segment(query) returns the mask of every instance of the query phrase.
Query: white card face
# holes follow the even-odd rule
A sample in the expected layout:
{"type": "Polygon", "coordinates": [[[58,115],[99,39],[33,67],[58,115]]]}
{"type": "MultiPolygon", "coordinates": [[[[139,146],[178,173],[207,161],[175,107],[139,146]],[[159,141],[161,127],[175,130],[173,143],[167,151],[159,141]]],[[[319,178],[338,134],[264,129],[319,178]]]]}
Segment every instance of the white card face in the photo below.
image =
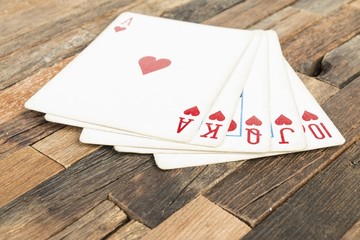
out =
{"type": "Polygon", "coordinates": [[[269,71],[270,109],[272,138],[271,145],[271,151],[296,151],[305,149],[306,145],[305,136],[302,127],[300,118],[290,84],[286,69],[283,62],[283,58],[279,41],[275,32],[269,30],[269,71]]]}
{"type": "Polygon", "coordinates": [[[183,142],[191,141],[209,110],[214,100],[226,82],[252,37],[253,32],[188,23],[131,13],[123,13],[112,23],[75,59],[28,101],[25,106],[30,109],[74,120],[149,136],[183,142]],[[180,126],[181,120],[185,124],[180,126]]]}
{"type": "MultiPolygon", "coordinates": [[[[290,81],[292,90],[296,101],[297,107],[300,112],[302,117],[302,121],[305,131],[307,146],[305,150],[310,150],[344,144],[345,140],[341,134],[323,110],[288,63],[284,60],[284,61],[290,81]]],[[[262,157],[291,153],[287,152],[252,153],[230,154],[195,154],[178,152],[177,154],[172,154],[162,153],[154,154],[156,164],[162,169],[170,169],[187,167],[203,165],[224,162],[240,160],[244,160],[262,157]]],[[[148,153],[151,150],[147,149],[148,153]]]]}
{"type": "MultiPolygon", "coordinates": [[[[85,143],[112,145],[119,145],[131,147],[139,147],[165,149],[172,149],[200,151],[231,152],[264,152],[269,150],[270,140],[270,131],[268,89],[268,81],[267,68],[268,64],[267,47],[267,39],[265,35],[261,40],[260,46],[254,43],[252,47],[259,46],[255,58],[252,62],[250,58],[254,58],[254,49],[249,48],[245,53],[243,57],[240,61],[240,66],[244,66],[249,67],[250,72],[246,81],[244,91],[248,99],[243,101],[244,97],[239,100],[235,116],[237,118],[233,118],[235,127],[231,123],[228,134],[222,144],[218,147],[206,147],[158,140],[145,138],[120,135],[89,129],[84,129],[81,135],[81,141],[85,143]],[[246,131],[259,132],[257,136],[262,135],[258,139],[250,134],[246,134],[246,131]],[[262,123],[254,122],[254,117],[262,123]],[[245,117],[241,114],[245,112],[245,117]],[[248,65],[253,62],[252,66],[248,65]]],[[[199,133],[196,138],[189,143],[195,144],[195,140],[202,140],[199,133]]]]}

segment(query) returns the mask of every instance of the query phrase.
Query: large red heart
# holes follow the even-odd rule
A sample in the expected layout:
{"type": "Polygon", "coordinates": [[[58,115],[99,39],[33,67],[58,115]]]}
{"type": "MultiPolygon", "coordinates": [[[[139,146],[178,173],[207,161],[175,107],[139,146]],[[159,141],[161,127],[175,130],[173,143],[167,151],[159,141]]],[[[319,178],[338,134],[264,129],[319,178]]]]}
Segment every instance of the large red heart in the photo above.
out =
{"type": "Polygon", "coordinates": [[[191,108],[185,110],[184,113],[186,115],[198,116],[200,113],[199,108],[198,110],[197,106],[195,106],[191,108]]]}
{"type": "Polygon", "coordinates": [[[288,125],[292,124],[292,121],[288,118],[281,114],[275,121],[275,124],[280,125],[288,125]]]}
{"type": "Polygon", "coordinates": [[[318,118],[318,116],[314,114],[307,111],[304,111],[303,116],[302,114],[302,118],[304,121],[317,120],[318,118]]]}
{"type": "Polygon", "coordinates": [[[261,126],[262,125],[262,121],[258,119],[254,114],[253,116],[248,119],[247,119],[245,123],[250,126],[251,125],[261,126]]]}
{"type": "Polygon", "coordinates": [[[127,29],[125,28],[127,27],[116,26],[114,28],[115,32],[119,32],[127,29]]]}
{"type": "Polygon", "coordinates": [[[237,127],[237,125],[235,121],[233,120],[232,119],[228,129],[228,132],[234,131],[237,127]]]}
{"type": "Polygon", "coordinates": [[[225,117],[221,111],[217,111],[219,112],[216,112],[210,115],[209,118],[210,120],[214,120],[221,121],[225,120],[225,117]]]}
{"type": "Polygon", "coordinates": [[[151,56],[146,56],[142,58],[141,58],[138,62],[143,74],[143,75],[162,69],[168,67],[171,63],[172,62],[168,59],[160,59],[156,60],[156,58],[151,56]]]}

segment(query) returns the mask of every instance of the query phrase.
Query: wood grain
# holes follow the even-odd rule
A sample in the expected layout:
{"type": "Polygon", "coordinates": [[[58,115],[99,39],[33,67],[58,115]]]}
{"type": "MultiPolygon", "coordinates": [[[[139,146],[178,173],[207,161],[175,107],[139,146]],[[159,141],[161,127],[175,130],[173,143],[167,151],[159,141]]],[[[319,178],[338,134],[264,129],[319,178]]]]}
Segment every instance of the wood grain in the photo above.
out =
{"type": "Polygon", "coordinates": [[[287,42],[289,38],[294,38],[298,34],[305,29],[310,26],[321,18],[321,15],[303,10],[295,8],[290,6],[285,8],[262,20],[249,28],[252,29],[271,29],[276,31],[279,37],[280,43],[287,42]]]}
{"type": "Polygon", "coordinates": [[[350,6],[352,7],[359,8],[360,10],[360,0],[355,0],[351,2],[350,6]]]}
{"type": "Polygon", "coordinates": [[[32,146],[36,149],[62,165],[67,168],[68,167],[80,159],[88,155],[96,150],[100,148],[100,146],[96,145],[83,144],[78,140],[82,129],[68,126],[37,142],[32,146]]]}
{"type": "Polygon", "coordinates": [[[53,65],[54,63],[77,53],[87,46],[88,43],[95,38],[95,35],[82,29],[74,29],[74,30],[55,36],[49,41],[44,42],[38,45],[32,46],[28,48],[22,48],[21,51],[16,51],[6,56],[2,60],[2,67],[4,71],[0,71],[0,90],[10,85],[24,79],[33,74],[39,69],[53,65]]]}
{"type": "Polygon", "coordinates": [[[140,239],[147,234],[150,230],[149,228],[142,224],[136,221],[132,220],[131,221],[122,226],[117,230],[105,239],[108,240],[117,240],[122,239],[131,240],[135,240],[140,239]]]}
{"type": "Polygon", "coordinates": [[[339,90],[338,88],[318,80],[316,78],[310,77],[306,75],[298,73],[298,75],[303,81],[305,85],[320,105],[324,104],[326,101],[328,99],[340,91],[339,90]]]}
{"type": "Polygon", "coordinates": [[[30,147],[27,147],[8,155],[4,158],[0,158],[0,167],[1,171],[0,180],[1,184],[0,193],[0,207],[6,204],[17,197],[28,191],[50,177],[65,169],[63,167],[30,147]]]}
{"type": "Polygon", "coordinates": [[[359,221],[351,227],[344,235],[344,236],[341,237],[341,240],[345,240],[360,239],[360,221],[359,221]]]}
{"type": "Polygon", "coordinates": [[[55,235],[48,239],[54,240],[65,239],[101,239],[109,234],[118,227],[122,225],[127,221],[127,217],[125,213],[118,207],[113,203],[107,200],[106,200],[87,213],[78,220],[55,235]]]}
{"type": "Polygon", "coordinates": [[[4,90],[0,91],[0,114],[1,116],[0,121],[0,125],[12,119],[17,115],[26,111],[24,107],[25,102],[33,95],[44,85],[52,78],[65,66],[74,58],[74,56],[63,60],[59,62],[51,67],[46,68],[42,69],[35,74],[12,86],[4,90]]]}
{"type": "Polygon", "coordinates": [[[294,3],[293,7],[294,7],[317,13],[326,15],[332,11],[337,9],[343,5],[351,1],[352,0],[300,0],[295,3],[294,3]]]}
{"type": "Polygon", "coordinates": [[[300,33],[284,42],[283,43],[283,52],[285,57],[296,70],[307,75],[314,76],[320,72],[319,68],[322,57],[328,52],[342,44],[350,39],[360,32],[360,9],[348,6],[341,7],[304,30],[300,33]]]}
{"type": "Polygon", "coordinates": [[[199,23],[204,21],[209,18],[214,16],[223,11],[237,4],[244,2],[244,0],[194,0],[187,3],[174,8],[165,12],[160,16],[184,21],[196,22],[199,23]]]}
{"type": "Polygon", "coordinates": [[[304,152],[269,158],[264,158],[245,162],[235,171],[229,175],[208,191],[205,195],[209,199],[235,215],[253,227],[257,225],[313,177],[332,162],[348,147],[350,142],[360,134],[360,120],[357,113],[360,112],[360,100],[357,96],[360,89],[360,78],[358,78],[335,95],[327,100],[323,106],[328,115],[333,121],[347,140],[349,142],[342,146],[304,152]]]}
{"type": "MultiPolygon", "coordinates": [[[[110,191],[109,187],[112,183],[117,182],[117,184],[111,186],[117,187],[129,181],[131,177],[141,172],[150,167],[154,167],[153,162],[150,162],[150,155],[121,154],[107,147],[104,147],[94,152],[58,174],[50,179],[42,183],[4,207],[0,209],[0,235],[7,239],[31,239],[48,238],[75,222],[102,202],[106,200],[110,191]]],[[[27,168],[23,168],[25,172],[27,168]]]]}
{"type": "Polygon", "coordinates": [[[255,0],[251,1],[245,1],[230,8],[203,22],[206,24],[215,25],[224,27],[237,28],[247,28],[252,25],[264,18],[281,9],[290,5],[296,1],[294,0],[275,0],[270,3],[272,4],[264,4],[264,2],[260,0],[255,0]]]}
{"type": "MultiPolygon", "coordinates": [[[[360,217],[360,200],[359,196],[360,188],[360,168],[351,164],[351,161],[356,160],[360,158],[360,142],[358,141],[348,149],[330,166],[326,170],[319,174],[309,183],[291,197],[285,204],[280,207],[260,225],[252,230],[244,239],[261,239],[269,236],[273,239],[339,239],[360,217]],[[351,185],[351,191],[348,189],[351,185]]],[[[360,139],[359,134],[357,140],[360,139]]]]}
{"type": "Polygon", "coordinates": [[[157,227],[149,232],[143,239],[145,240],[158,239],[211,239],[239,239],[248,233],[252,229],[241,221],[205,198],[200,196],[175,213],[157,227]]]}
{"type": "Polygon", "coordinates": [[[122,184],[113,183],[116,185],[113,189],[109,196],[111,200],[115,202],[131,218],[143,223],[152,229],[202,192],[209,188],[217,182],[236,169],[241,163],[230,163],[228,164],[221,164],[191,168],[187,168],[168,171],[163,171],[155,167],[149,168],[139,174],[136,175],[127,182],[122,184]]]}
{"type": "Polygon", "coordinates": [[[30,145],[49,135],[62,128],[64,126],[48,122],[44,118],[42,113],[30,111],[26,111],[3,123],[0,126],[0,157],[8,152],[17,148],[22,148],[30,145]]]}
{"type": "Polygon", "coordinates": [[[340,88],[344,87],[347,84],[360,75],[360,34],[347,42],[331,51],[325,55],[321,62],[321,72],[318,78],[324,81],[332,84],[340,88]]]}

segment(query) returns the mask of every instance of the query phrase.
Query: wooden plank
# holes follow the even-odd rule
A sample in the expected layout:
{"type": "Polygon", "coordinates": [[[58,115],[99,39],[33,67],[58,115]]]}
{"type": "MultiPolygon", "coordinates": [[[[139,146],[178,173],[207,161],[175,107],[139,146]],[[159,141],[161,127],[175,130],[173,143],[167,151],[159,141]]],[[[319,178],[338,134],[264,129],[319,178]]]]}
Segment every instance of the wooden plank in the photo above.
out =
{"type": "Polygon", "coordinates": [[[303,30],[308,27],[321,18],[321,15],[303,10],[294,8],[290,6],[283,9],[264,19],[249,28],[251,29],[271,29],[276,31],[278,35],[281,42],[286,42],[290,38],[294,37],[303,30]]]}
{"type": "Polygon", "coordinates": [[[48,122],[45,120],[42,113],[30,111],[25,111],[4,123],[0,124],[0,157],[10,151],[16,148],[20,148],[28,146],[32,144],[62,128],[64,126],[48,122]]]}
{"type": "Polygon", "coordinates": [[[352,7],[359,8],[360,10],[360,0],[355,0],[351,2],[350,6],[352,7]]]}
{"type": "Polygon", "coordinates": [[[357,113],[360,112],[360,99],[357,97],[360,90],[360,78],[357,78],[334,96],[328,99],[323,106],[328,115],[339,129],[347,140],[346,144],[342,146],[291,154],[282,156],[253,160],[244,162],[239,168],[225,178],[220,182],[205,193],[206,197],[235,215],[253,227],[257,225],[274,210],[284,202],[314,176],[337,158],[337,156],[347,149],[352,141],[357,138],[360,133],[360,120],[357,113]]]}
{"type": "Polygon", "coordinates": [[[0,124],[4,123],[10,120],[21,113],[23,113],[27,110],[24,107],[25,102],[33,95],[47,82],[52,78],[65,66],[74,58],[70,57],[59,62],[51,67],[46,68],[42,69],[37,73],[14,85],[4,90],[0,91],[0,113],[1,117],[0,120],[0,124]]]}
{"type": "Polygon", "coordinates": [[[200,196],[175,213],[157,227],[149,232],[143,239],[175,239],[230,239],[240,239],[252,229],[241,221],[205,198],[200,196]]]}
{"type": "Polygon", "coordinates": [[[84,144],[79,141],[79,137],[82,129],[68,126],[39,141],[33,145],[34,148],[51,158],[62,165],[67,168],[68,167],[80,159],[100,148],[100,146],[96,145],[84,144]]]}
{"type": "Polygon", "coordinates": [[[344,87],[347,84],[360,75],[360,34],[349,41],[335,49],[331,51],[325,55],[321,62],[321,72],[318,78],[324,81],[332,84],[340,88],[344,87]]]}
{"type": "Polygon", "coordinates": [[[337,9],[343,5],[351,1],[352,0],[299,0],[292,6],[294,7],[317,13],[326,15],[332,11],[337,9]]]}
{"type": "Polygon", "coordinates": [[[185,4],[184,4],[164,12],[162,15],[164,17],[180,20],[200,23],[211,17],[212,17],[225,10],[231,7],[245,1],[243,0],[211,0],[213,1],[205,0],[193,0],[185,4]]]}
{"type": "Polygon", "coordinates": [[[326,100],[333,96],[334,95],[339,92],[338,88],[318,80],[316,78],[310,77],[306,75],[298,73],[299,77],[301,78],[308,89],[320,105],[321,105],[326,102],[326,100]]]}
{"type": "Polygon", "coordinates": [[[38,45],[26,47],[7,56],[2,59],[2,65],[3,71],[0,72],[0,89],[6,88],[6,87],[35,73],[40,68],[51,66],[56,62],[73,55],[86,47],[88,43],[94,39],[95,35],[82,29],[76,29],[54,37],[50,40],[38,45]]]}
{"type": "Polygon", "coordinates": [[[360,239],[360,221],[359,221],[351,227],[344,235],[344,236],[341,237],[341,240],[345,240],[360,239]]]}
{"type": "Polygon", "coordinates": [[[131,240],[135,240],[140,239],[147,234],[150,230],[149,228],[142,224],[136,221],[132,220],[126,224],[122,226],[112,234],[105,239],[108,240],[117,240],[122,239],[131,240]]]}
{"type": "Polygon", "coordinates": [[[110,185],[114,187],[128,181],[131,177],[141,172],[150,167],[155,167],[153,161],[149,161],[152,157],[148,155],[122,154],[117,152],[108,147],[103,147],[79,161],[69,168],[61,172],[54,177],[44,182],[0,209],[0,235],[6,239],[42,239],[47,238],[55,234],[79,219],[102,202],[107,199],[110,185]],[[112,185],[115,181],[118,184],[112,185]]]}
{"type": "Polygon", "coordinates": [[[245,1],[216,15],[208,20],[204,21],[205,24],[215,25],[224,27],[239,28],[247,28],[254,24],[262,19],[267,17],[273,13],[278,11],[283,8],[288,6],[295,2],[295,0],[275,0],[270,2],[266,2],[259,0],[254,0],[252,1],[245,1]]]}
{"type": "MultiPolygon", "coordinates": [[[[285,204],[280,207],[272,214],[260,225],[252,230],[244,239],[263,239],[269,236],[274,239],[339,239],[354,223],[360,219],[360,199],[359,195],[360,189],[360,170],[359,163],[355,164],[351,162],[360,160],[360,142],[358,141],[340,155],[334,163],[318,175],[289,199],[285,204]]],[[[360,139],[359,134],[357,140],[360,139]]]]}
{"type": "Polygon", "coordinates": [[[283,42],[283,52],[285,57],[296,70],[307,75],[314,76],[320,72],[319,68],[322,57],[328,52],[352,38],[360,32],[360,9],[348,6],[346,6],[334,11],[329,15],[318,21],[295,36],[290,38],[285,42],[283,42]]]}
{"type": "Polygon", "coordinates": [[[143,223],[152,229],[156,226],[201,193],[219,181],[243,163],[236,163],[220,164],[190,168],[179,169],[170,171],[163,171],[155,167],[149,168],[132,178],[128,182],[121,184],[116,183],[109,196],[110,200],[115,202],[122,210],[126,212],[129,217],[143,223]]]}
{"type": "Polygon", "coordinates": [[[127,217],[125,213],[118,207],[113,203],[107,200],[106,200],[87,213],[78,220],[55,235],[48,239],[54,240],[65,239],[101,239],[109,234],[118,227],[122,225],[127,221],[127,217]]]}
{"type": "Polygon", "coordinates": [[[4,158],[0,158],[0,167],[1,171],[0,180],[1,184],[0,193],[0,207],[26,192],[50,177],[63,170],[63,167],[30,147],[26,147],[18,151],[13,152],[4,158]]]}

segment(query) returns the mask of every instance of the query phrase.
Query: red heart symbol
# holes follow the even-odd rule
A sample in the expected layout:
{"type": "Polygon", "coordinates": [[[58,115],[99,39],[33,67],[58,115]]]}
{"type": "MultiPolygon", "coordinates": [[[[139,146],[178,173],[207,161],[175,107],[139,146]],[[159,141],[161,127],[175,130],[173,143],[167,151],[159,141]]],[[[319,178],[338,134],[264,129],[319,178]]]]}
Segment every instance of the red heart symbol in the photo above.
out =
{"type": "Polygon", "coordinates": [[[216,112],[210,115],[209,118],[210,120],[214,120],[221,121],[225,120],[225,116],[223,115],[221,111],[217,111],[219,112],[216,112]]]}
{"type": "Polygon", "coordinates": [[[143,75],[162,69],[169,66],[171,63],[172,62],[168,59],[160,59],[156,60],[156,58],[151,56],[145,56],[139,60],[139,65],[142,71],[143,75]]]}
{"type": "Polygon", "coordinates": [[[275,124],[280,125],[288,125],[292,124],[292,121],[288,118],[281,114],[275,121],[275,124]]]}
{"type": "Polygon", "coordinates": [[[193,107],[188,109],[184,111],[184,114],[187,115],[198,116],[200,113],[199,108],[198,110],[197,106],[195,106],[193,107]]]}
{"type": "Polygon", "coordinates": [[[245,123],[250,126],[251,125],[261,126],[262,125],[262,121],[257,118],[257,117],[253,115],[253,116],[248,119],[248,121],[247,119],[245,123]]]}
{"type": "Polygon", "coordinates": [[[114,28],[115,32],[119,32],[127,29],[125,28],[127,27],[116,26],[114,28]]]}
{"type": "Polygon", "coordinates": [[[318,118],[318,116],[314,114],[307,111],[304,111],[303,116],[302,114],[302,119],[306,121],[315,120],[319,119],[318,118]]]}
{"type": "Polygon", "coordinates": [[[235,121],[233,120],[232,119],[228,129],[228,132],[234,131],[237,127],[237,125],[235,121]]]}

